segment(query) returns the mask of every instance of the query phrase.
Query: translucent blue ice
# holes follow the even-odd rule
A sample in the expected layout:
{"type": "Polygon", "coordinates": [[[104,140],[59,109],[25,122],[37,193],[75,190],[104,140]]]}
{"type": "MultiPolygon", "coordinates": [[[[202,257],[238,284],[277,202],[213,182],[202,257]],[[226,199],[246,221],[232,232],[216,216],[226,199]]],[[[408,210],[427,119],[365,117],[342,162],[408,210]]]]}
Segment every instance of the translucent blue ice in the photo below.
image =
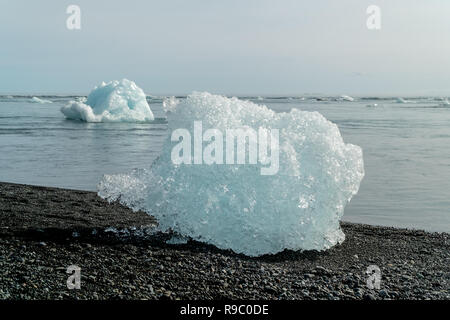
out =
{"type": "Polygon", "coordinates": [[[161,230],[173,230],[178,234],[251,256],[276,253],[285,249],[300,250],[325,250],[345,239],[339,223],[346,205],[358,191],[364,172],[362,151],[360,147],[350,144],[345,144],[337,126],[316,112],[307,112],[294,109],[288,113],[276,113],[265,106],[242,100],[204,93],[192,93],[183,102],[166,104],[170,132],[183,127],[192,131],[194,121],[202,120],[203,130],[214,128],[224,132],[229,128],[279,129],[279,148],[270,152],[279,152],[279,171],[274,175],[261,175],[262,164],[244,164],[238,165],[218,164],[206,165],[172,164],[171,151],[175,143],[168,138],[162,153],[149,169],[139,169],[126,174],[105,175],[98,187],[99,195],[111,201],[118,200],[135,210],[143,210],[157,218],[161,230]]]}
{"type": "Polygon", "coordinates": [[[120,81],[112,81],[107,83],[103,83],[92,90],[86,101],[72,101],[67,105],[61,108],[61,112],[69,119],[80,120],[88,122],[142,122],[154,120],[154,116],[147,102],[145,92],[132,81],[124,79],[120,81]]]}

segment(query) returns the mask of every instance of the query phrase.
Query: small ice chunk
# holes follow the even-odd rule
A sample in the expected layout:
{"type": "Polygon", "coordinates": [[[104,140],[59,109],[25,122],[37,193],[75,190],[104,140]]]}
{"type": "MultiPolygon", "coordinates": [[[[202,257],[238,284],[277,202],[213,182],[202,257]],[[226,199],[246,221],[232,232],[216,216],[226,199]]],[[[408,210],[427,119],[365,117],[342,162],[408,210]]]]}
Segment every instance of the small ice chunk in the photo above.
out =
{"type": "Polygon", "coordinates": [[[353,97],[346,95],[341,95],[342,100],[347,101],[353,102],[355,99],[353,97]]]}
{"type": "Polygon", "coordinates": [[[49,100],[43,99],[36,97],[32,97],[30,100],[31,102],[36,103],[45,104],[49,104],[53,103],[53,102],[49,100]]]}
{"type": "Polygon", "coordinates": [[[70,101],[68,105],[62,107],[61,112],[69,119],[80,120],[88,122],[139,122],[154,121],[154,116],[147,102],[145,92],[132,81],[124,79],[120,81],[112,81],[107,83],[103,83],[93,89],[85,101],[78,99],[78,101],[70,101]]]}
{"type": "Polygon", "coordinates": [[[105,231],[103,232],[108,233],[112,233],[117,234],[119,232],[118,229],[117,229],[114,227],[109,227],[103,230],[105,231]]]}

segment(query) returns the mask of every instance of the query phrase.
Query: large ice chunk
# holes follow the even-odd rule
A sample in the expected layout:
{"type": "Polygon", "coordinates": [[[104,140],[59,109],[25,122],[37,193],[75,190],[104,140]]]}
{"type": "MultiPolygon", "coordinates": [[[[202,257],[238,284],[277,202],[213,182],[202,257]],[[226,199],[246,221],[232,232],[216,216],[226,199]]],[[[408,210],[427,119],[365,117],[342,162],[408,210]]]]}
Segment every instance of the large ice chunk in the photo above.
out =
{"type": "MultiPolygon", "coordinates": [[[[171,159],[171,150],[177,143],[168,139],[161,155],[148,170],[144,169],[135,170],[128,174],[106,175],[99,184],[99,195],[112,201],[117,200],[136,210],[141,209],[156,217],[162,230],[171,229],[181,235],[251,256],[276,253],[285,249],[300,250],[314,249],[324,250],[344,240],[344,235],[339,224],[345,206],[357,192],[364,173],[362,150],[357,146],[344,143],[337,126],[316,112],[306,112],[294,109],[288,113],[277,113],[266,107],[242,100],[204,93],[194,93],[178,104],[171,104],[168,116],[170,134],[178,128],[185,128],[192,132],[195,121],[202,121],[203,131],[213,128],[224,132],[229,128],[279,129],[279,149],[272,148],[270,152],[279,152],[279,171],[273,175],[261,175],[262,164],[184,164],[174,165],[171,159]]],[[[208,142],[203,142],[203,149],[207,146],[208,142]]]]}
{"type": "Polygon", "coordinates": [[[67,118],[89,122],[142,122],[154,120],[154,116],[147,102],[145,92],[132,81],[124,79],[120,81],[113,81],[106,83],[102,82],[102,84],[94,88],[89,95],[86,102],[80,101],[72,101],[67,105],[61,108],[61,111],[67,118]]]}

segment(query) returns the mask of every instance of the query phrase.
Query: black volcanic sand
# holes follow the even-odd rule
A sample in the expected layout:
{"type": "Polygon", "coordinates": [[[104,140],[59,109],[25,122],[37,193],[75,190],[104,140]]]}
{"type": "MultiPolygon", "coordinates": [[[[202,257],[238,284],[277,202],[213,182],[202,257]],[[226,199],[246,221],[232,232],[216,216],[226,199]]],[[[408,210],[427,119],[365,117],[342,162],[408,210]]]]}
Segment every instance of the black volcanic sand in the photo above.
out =
{"type": "Polygon", "coordinates": [[[324,252],[309,251],[305,252],[286,251],[276,255],[250,258],[193,241],[180,245],[165,244],[170,235],[153,232],[155,219],[141,212],[134,213],[119,204],[109,204],[90,192],[0,183],[0,299],[233,299],[450,299],[450,255],[449,234],[342,223],[346,237],[344,243],[324,252]],[[74,264],[81,268],[81,290],[68,290],[66,268],[74,264]],[[368,289],[366,270],[369,265],[378,265],[381,270],[381,289],[368,289]]]}

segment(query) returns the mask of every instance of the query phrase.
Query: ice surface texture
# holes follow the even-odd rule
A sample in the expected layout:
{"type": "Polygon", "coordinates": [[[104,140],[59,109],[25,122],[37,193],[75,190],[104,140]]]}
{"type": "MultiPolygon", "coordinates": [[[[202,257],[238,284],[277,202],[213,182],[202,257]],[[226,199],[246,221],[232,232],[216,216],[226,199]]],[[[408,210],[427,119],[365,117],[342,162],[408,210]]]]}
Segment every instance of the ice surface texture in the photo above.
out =
{"type": "Polygon", "coordinates": [[[89,95],[86,102],[80,101],[72,101],[67,105],[61,108],[61,112],[69,119],[80,120],[88,122],[142,122],[154,120],[154,116],[147,102],[146,97],[142,89],[137,86],[133,81],[125,79],[119,81],[113,81],[106,83],[103,82],[100,86],[94,88],[89,95]]]}
{"type": "Polygon", "coordinates": [[[344,211],[344,207],[357,192],[364,173],[362,150],[357,146],[344,143],[337,126],[316,112],[306,112],[294,109],[288,113],[277,113],[267,108],[247,101],[204,93],[194,93],[178,104],[171,104],[168,111],[169,131],[185,127],[192,133],[193,120],[202,120],[204,129],[215,128],[224,132],[230,128],[252,127],[256,130],[260,127],[279,130],[279,172],[274,175],[260,175],[261,164],[229,165],[225,164],[199,165],[174,165],[171,161],[171,151],[176,142],[167,141],[161,155],[148,170],[142,169],[126,174],[105,176],[99,184],[99,195],[112,201],[117,200],[136,210],[141,209],[156,217],[162,230],[171,229],[181,235],[251,256],[276,253],[285,249],[300,250],[324,250],[344,240],[345,236],[340,228],[339,221],[344,211]]]}

